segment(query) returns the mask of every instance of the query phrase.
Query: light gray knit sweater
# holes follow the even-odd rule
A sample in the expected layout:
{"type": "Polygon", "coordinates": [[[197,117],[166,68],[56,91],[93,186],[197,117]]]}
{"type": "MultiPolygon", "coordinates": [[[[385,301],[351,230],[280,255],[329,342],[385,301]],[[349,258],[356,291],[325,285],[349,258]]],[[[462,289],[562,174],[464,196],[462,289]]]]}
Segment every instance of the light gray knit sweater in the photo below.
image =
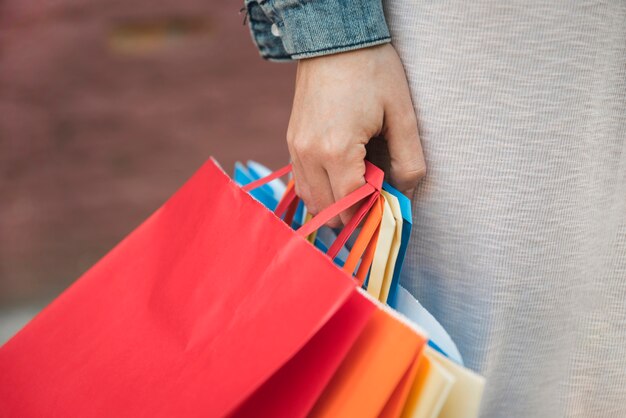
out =
{"type": "Polygon", "coordinates": [[[414,200],[414,229],[402,282],[444,325],[460,348],[467,365],[488,378],[481,417],[626,417],[626,6],[624,1],[547,1],[383,0],[388,26],[409,78],[428,169],[414,200]]]}

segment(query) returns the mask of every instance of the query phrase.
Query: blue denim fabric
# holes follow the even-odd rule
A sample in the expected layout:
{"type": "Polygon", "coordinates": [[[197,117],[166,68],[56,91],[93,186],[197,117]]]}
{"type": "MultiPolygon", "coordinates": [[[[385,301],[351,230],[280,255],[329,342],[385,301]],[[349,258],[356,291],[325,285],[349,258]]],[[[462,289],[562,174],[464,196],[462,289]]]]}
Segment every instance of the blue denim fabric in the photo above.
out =
{"type": "Polygon", "coordinates": [[[390,42],[390,35],[384,16],[381,0],[244,0],[247,11],[250,30],[254,41],[262,57],[271,61],[286,61],[336,53],[390,42]]]}

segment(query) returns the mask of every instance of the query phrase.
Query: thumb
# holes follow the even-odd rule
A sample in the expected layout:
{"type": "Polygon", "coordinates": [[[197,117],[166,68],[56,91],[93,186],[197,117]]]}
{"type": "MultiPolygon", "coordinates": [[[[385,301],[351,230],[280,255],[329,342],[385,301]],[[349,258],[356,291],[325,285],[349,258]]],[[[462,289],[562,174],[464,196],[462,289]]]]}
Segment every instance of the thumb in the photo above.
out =
{"type": "Polygon", "coordinates": [[[426,173],[426,166],[417,125],[417,119],[409,98],[409,103],[385,113],[385,119],[383,129],[383,134],[387,142],[390,160],[390,183],[399,190],[411,198],[417,185],[426,173]]]}

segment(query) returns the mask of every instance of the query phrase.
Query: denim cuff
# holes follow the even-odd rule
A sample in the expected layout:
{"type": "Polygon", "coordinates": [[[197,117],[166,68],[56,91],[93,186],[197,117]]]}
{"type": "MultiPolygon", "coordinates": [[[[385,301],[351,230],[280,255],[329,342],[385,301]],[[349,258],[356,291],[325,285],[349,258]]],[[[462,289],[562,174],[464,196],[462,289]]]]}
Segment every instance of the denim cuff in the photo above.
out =
{"type": "Polygon", "coordinates": [[[245,0],[252,37],[262,57],[272,61],[285,61],[318,56],[357,49],[390,42],[390,36],[384,15],[381,0],[245,0]]]}

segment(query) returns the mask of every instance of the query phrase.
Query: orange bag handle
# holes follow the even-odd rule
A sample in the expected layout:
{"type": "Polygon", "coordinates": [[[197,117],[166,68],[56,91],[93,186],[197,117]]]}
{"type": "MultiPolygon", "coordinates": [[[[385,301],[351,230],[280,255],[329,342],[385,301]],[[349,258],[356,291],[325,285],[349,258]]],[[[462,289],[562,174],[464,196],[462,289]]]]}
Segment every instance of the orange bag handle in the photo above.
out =
{"type": "Polygon", "coordinates": [[[360,258],[361,263],[357,272],[356,277],[360,285],[364,284],[365,278],[373,260],[374,252],[378,238],[383,212],[383,199],[381,195],[376,203],[372,208],[362,227],[361,231],[354,244],[343,266],[343,270],[352,275],[360,258]]]}
{"type": "Polygon", "coordinates": [[[362,258],[361,263],[357,272],[356,277],[358,280],[359,286],[363,286],[365,279],[370,268],[372,264],[379,235],[380,229],[380,223],[375,231],[373,236],[366,249],[365,253],[362,258]]]}

